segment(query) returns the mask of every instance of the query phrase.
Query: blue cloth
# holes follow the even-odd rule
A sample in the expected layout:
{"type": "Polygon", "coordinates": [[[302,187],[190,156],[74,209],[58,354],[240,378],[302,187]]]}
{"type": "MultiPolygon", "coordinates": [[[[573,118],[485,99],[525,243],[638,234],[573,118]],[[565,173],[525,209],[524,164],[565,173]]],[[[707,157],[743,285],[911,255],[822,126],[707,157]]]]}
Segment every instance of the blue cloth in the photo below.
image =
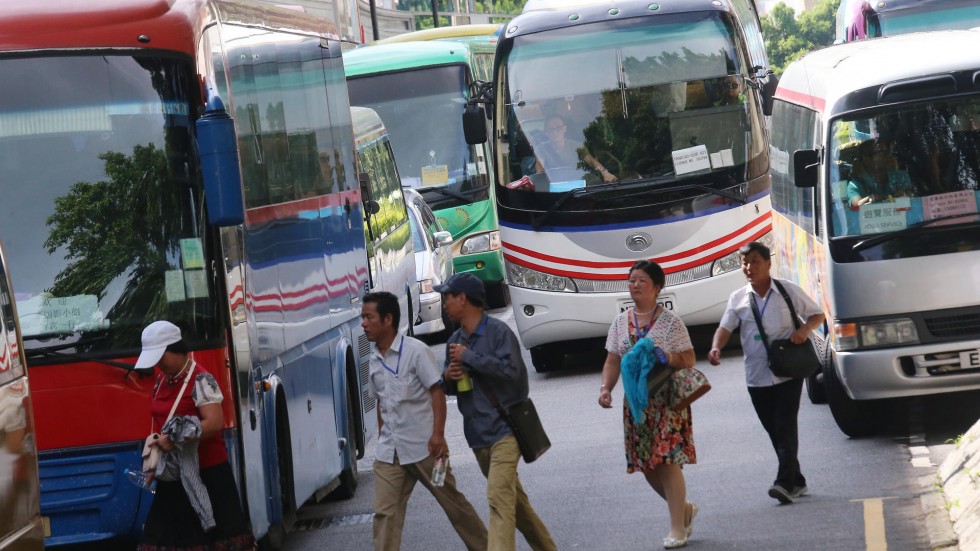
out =
{"type": "Polygon", "coordinates": [[[647,407],[649,402],[648,387],[648,378],[661,363],[666,364],[665,353],[655,345],[652,339],[642,337],[623,357],[621,361],[621,371],[626,399],[631,411],[634,421],[638,423],[643,421],[645,417],[644,411],[647,407]]]}

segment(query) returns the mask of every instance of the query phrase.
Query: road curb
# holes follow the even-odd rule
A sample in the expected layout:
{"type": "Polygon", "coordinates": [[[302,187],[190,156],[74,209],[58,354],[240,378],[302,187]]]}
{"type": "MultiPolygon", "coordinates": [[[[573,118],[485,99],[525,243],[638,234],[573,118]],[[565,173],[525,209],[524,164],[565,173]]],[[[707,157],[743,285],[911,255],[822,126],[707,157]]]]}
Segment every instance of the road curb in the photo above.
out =
{"type": "Polygon", "coordinates": [[[935,483],[942,487],[943,507],[948,513],[948,517],[956,536],[958,549],[969,550],[980,549],[980,422],[977,422],[964,434],[957,438],[953,449],[940,465],[935,483]]]}

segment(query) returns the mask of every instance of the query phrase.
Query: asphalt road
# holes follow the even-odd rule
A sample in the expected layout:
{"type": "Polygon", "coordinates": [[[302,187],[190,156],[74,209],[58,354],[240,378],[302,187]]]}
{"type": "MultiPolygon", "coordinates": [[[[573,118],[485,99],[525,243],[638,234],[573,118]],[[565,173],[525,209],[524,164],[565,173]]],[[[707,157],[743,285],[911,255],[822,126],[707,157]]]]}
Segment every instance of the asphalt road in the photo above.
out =
{"type": "MultiPolygon", "coordinates": [[[[690,499],[700,505],[690,549],[924,550],[930,549],[919,496],[928,489],[928,481],[953,440],[978,418],[976,393],[888,403],[890,423],[880,436],[850,440],[838,430],[826,406],[810,404],[804,395],[800,414],[801,462],[811,493],[783,507],[765,493],[775,476],[776,462],[768,438],[756,419],[746,390],[739,349],[727,349],[721,366],[712,367],[704,360],[711,329],[693,331],[701,368],[712,382],[713,390],[692,406],[698,463],[685,468],[690,499]],[[930,453],[912,463],[909,445],[925,446],[930,453]]],[[[618,550],[658,549],[667,529],[667,508],[639,475],[626,475],[622,439],[621,386],[614,391],[614,410],[603,410],[596,405],[602,356],[582,358],[582,365],[559,373],[531,374],[531,392],[554,447],[533,465],[520,465],[520,477],[533,503],[561,549],[618,550]]],[[[372,444],[360,464],[361,486],[353,500],[306,505],[285,545],[288,551],[331,549],[355,551],[372,549],[371,516],[373,509],[372,444]]],[[[419,485],[411,498],[402,547],[405,551],[464,548],[433,498],[419,485]]],[[[450,404],[446,430],[452,464],[461,489],[486,520],[485,482],[463,437],[461,417],[454,404],[450,404]]],[[[510,320],[510,309],[495,310],[493,315],[510,320]]],[[[433,346],[440,360],[443,356],[443,346],[433,346]]],[[[518,549],[529,549],[519,535],[518,549]]]]}

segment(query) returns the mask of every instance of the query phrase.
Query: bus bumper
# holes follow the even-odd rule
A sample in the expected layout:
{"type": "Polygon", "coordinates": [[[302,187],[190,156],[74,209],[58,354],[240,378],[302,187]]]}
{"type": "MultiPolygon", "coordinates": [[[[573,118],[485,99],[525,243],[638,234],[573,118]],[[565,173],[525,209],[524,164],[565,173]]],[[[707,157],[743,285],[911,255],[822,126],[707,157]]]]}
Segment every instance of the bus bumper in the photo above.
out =
{"type": "Polygon", "coordinates": [[[152,503],[152,494],[127,481],[123,471],[127,467],[140,467],[142,462],[141,456],[142,442],[133,442],[124,444],[77,449],[39,452],[39,473],[41,493],[41,514],[49,520],[50,534],[45,540],[45,547],[106,540],[115,538],[136,540],[152,503]]]}
{"type": "MultiPolygon", "coordinates": [[[[628,292],[608,293],[557,293],[511,286],[509,290],[516,324],[523,345],[528,348],[553,342],[602,337],[607,336],[611,323],[623,305],[632,302],[628,292]]],[[[709,278],[665,288],[660,297],[674,313],[678,314],[687,325],[718,324],[723,313],[729,296],[737,288],[745,284],[745,279],[739,270],[709,278]]]]}
{"type": "Polygon", "coordinates": [[[489,283],[500,283],[504,278],[504,264],[503,255],[501,250],[496,250],[483,253],[478,253],[458,256],[454,256],[453,261],[455,273],[470,272],[486,284],[489,283]]]}
{"type": "Polygon", "coordinates": [[[855,351],[851,352],[836,352],[836,364],[841,381],[848,395],[855,400],[867,400],[903,397],[980,389],[980,369],[961,365],[961,354],[980,354],[980,339],[965,341],[938,343],[897,348],[855,351]]]}

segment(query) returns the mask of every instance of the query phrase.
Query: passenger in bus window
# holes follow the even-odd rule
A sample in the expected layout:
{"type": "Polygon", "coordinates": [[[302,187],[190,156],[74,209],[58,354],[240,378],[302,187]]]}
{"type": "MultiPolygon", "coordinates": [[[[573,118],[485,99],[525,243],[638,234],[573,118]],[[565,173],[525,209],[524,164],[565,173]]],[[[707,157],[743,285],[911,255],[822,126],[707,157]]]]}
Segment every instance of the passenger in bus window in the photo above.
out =
{"type": "Polygon", "coordinates": [[[466,497],[458,491],[452,469],[448,463],[449,451],[444,435],[446,415],[446,398],[441,386],[442,370],[429,346],[414,338],[398,334],[400,311],[397,297],[389,292],[366,293],[362,303],[361,324],[366,336],[374,345],[370,359],[368,388],[378,399],[377,409],[379,432],[374,466],[375,480],[375,513],[373,521],[373,538],[376,551],[397,551],[400,547],[408,502],[416,483],[420,482],[434,496],[469,551],[481,551],[487,549],[487,528],[466,497]],[[445,479],[438,487],[431,478],[437,461],[445,461],[445,479]]]}
{"type": "Polygon", "coordinates": [[[847,187],[848,203],[854,209],[871,202],[891,201],[895,197],[908,195],[911,190],[911,183],[908,174],[899,169],[897,159],[892,152],[892,144],[888,139],[879,138],[863,142],[859,147],[859,155],[853,166],[852,175],[847,187]]]}
{"type": "Polygon", "coordinates": [[[134,368],[139,369],[157,368],[160,372],[154,387],[151,407],[153,431],[162,434],[155,442],[165,453],[156,472],[156,490],[139,544],[139,551],[221,549],[241,551],[258,549],[243,511],[222,435],[224,424],[222,404],[223,396],[214,377],[190,358],[179,328],[168,321],[156,321],[147,326],[142,332],[142,350],[134,368]]]}
{"type": "MultiPolygon", "coordinates": [[[[604,182],[617,182],[617,177],[613,174],[594,157],[582,143],[566,137],[568,127],[564,118],[556,113],[546,117],[544,130],[546,138],[543,142],[535,145],[536,163],[536,171],[540,173],[546,171],[550,174],[578,172],[577,177],[566,179],[582,179],[581,170],[583,163],[598,172],[604,182]]],[[[556,178],[549,176],[552,181],[556,178]]]]}
{"type": "Polygon", "coordinates": [[[724,78],[717,84],[718,94],[718,99],[714,102],[714,106],[733,105],[744,104],[748,97],[744,94],[740,80],[736,75],[730,75],[724,78]]]}

